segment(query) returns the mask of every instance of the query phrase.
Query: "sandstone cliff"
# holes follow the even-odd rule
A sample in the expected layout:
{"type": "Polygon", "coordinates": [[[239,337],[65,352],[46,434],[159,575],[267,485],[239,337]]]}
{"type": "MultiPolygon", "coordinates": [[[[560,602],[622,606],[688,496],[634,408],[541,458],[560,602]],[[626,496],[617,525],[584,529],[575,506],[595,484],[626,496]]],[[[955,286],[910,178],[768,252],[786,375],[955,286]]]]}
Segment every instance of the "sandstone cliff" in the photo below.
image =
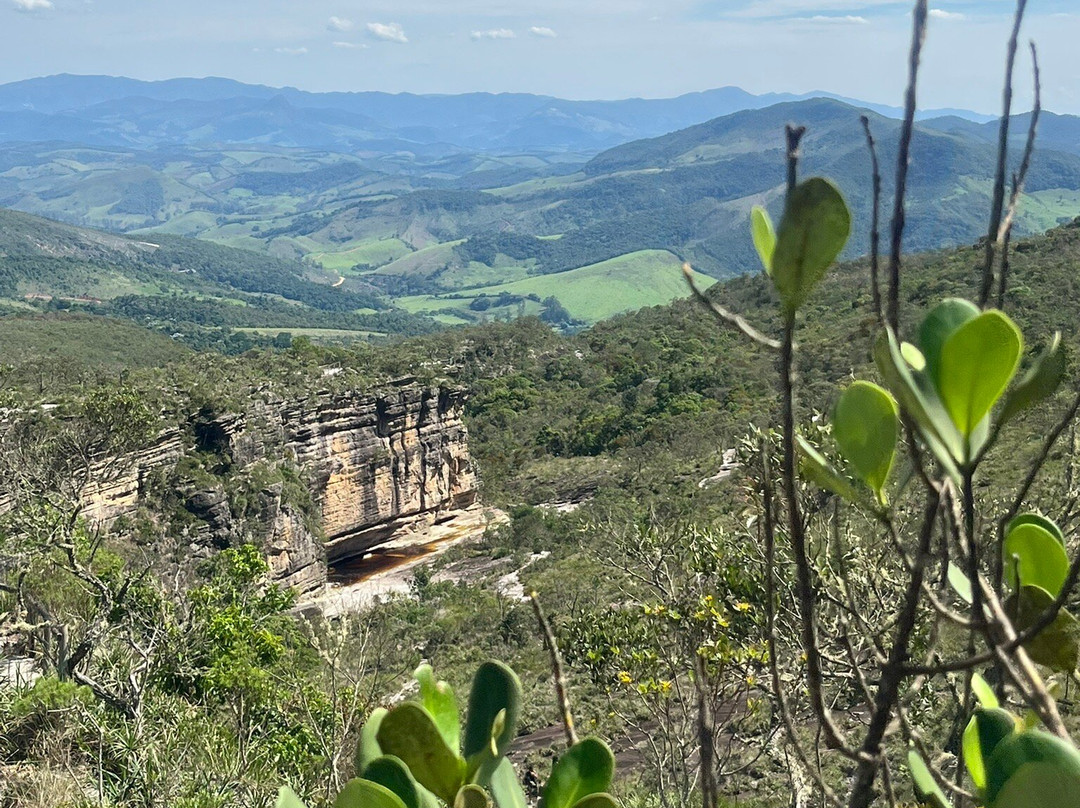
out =
{"type": "Polygon", "coordinates": [[[154,445],[118,463],[104,464],[84,493],[84,514],[97,523],[110,523],[172,497],[184,515],[184,536],[195,556],[242,541],[256,540],[264,547],[273,575],[281,582],[308,592],[326,582],[327,564],[358,555],[377,546],[400,541],[412,531],[448,519],[477,501],[477,481],[469,455],[467,432],[461,418],[463,401],[461,391],[407,385],[376,393],[321,394],[302,401],[269,400],[255,403],[244,414],[208,415],[162,435],[154,445]],[[195,475],[175,471],[191,465],[193,456],[219,458],[223,466],[195,475]],[[300,497],[278,478],[263,482],[267,468],[289,475],[304,487],[300,497]]]}

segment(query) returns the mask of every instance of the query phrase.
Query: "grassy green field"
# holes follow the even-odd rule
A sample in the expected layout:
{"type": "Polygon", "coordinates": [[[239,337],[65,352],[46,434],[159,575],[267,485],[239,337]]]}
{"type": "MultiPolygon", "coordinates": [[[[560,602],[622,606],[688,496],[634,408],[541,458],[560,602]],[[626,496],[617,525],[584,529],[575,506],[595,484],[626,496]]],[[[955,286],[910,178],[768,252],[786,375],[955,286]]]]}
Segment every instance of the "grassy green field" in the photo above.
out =
{"type": "Polygon", "coordinates": [[[299,336],[305,336],[318,341],[333,341],[345,339],[365,339],[371,337],[386,337],[383,333],[371,331],[359,331],[344,329],[285,327],[243,327],[234,329],[238,331],[263,336],[273,337],[281,333],[287,333],[294,337],[299,336]]]}
{"type": "MultiPolygon", "coordinates": [[[[521,296],[535,295],[542,299],[555,296],[574,319],[591,324],[624,312],[666,303],[688,295],[688,289],[682,275],[680,260],[670,252],[659,250],[644,250],[566,272],[532,277],[470,290],[451,297],[426,295],[401,298],[397,303],[411,312],[439,312],[446,309],[454,309],[466,313],[471,301],[482,294],[494,296],[504,293],[521,296]]],[[[715,282],[712,278],[698,274],[695,278],[703,288],[715,282]]],[[[498,309],[488,309],[488,316],[500,317],[511,312],[498,309]]]]}
{"type": "Polygon", "coordinates": [[[307,256],[312,260],[322,264],[324,268],[336,271],[349,270],[357,264],[365,264],[376,267],[384,265],[411,254],[412,250],[409,245],[397,238],[363,240],[343,245],[343,249],[335,251],[312,252],[307,256]]]}

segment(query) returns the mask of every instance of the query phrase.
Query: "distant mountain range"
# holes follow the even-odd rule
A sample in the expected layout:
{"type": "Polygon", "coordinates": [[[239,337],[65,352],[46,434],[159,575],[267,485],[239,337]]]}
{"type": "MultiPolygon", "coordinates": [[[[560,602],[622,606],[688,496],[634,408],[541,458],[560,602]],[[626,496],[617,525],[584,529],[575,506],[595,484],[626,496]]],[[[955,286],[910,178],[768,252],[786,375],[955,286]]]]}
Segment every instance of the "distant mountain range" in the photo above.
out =
{"type": "MultiPolygon", "coordinates": [[[[633,140],[654,137],[724,115],[815,97],[829,97],[894,118],[900,109],[821,93],[755,95],[732,86],[665,99],[631,99],[607,101],[573,101],[547,96],[517,93],[444,95],[389,94],[380,92],[320,93],[247,84],[223,78],[179,79],[151,82],[108,76],[57,75],[0,85],[0,142],[59,142],[108,147],[202,146],[229,143],[380,153],[421,151],[426,156],[444,156],[459,151],[517,152],[596,152],[633,140]]],[[[921,118],[943,117],[974,125],[990,122],[993,116],[952,109],[924,111],[921,118]]]]}

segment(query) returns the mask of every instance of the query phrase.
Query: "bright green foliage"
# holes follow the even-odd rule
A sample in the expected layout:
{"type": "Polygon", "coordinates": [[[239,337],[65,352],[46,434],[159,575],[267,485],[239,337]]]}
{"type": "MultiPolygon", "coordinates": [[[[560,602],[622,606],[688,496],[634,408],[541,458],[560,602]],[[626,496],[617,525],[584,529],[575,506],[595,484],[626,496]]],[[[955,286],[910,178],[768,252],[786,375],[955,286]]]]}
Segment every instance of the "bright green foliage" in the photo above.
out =
{"type": "Polygon", "coordinates": [[[971,685],[973,692],[981,707],[985,709],[993,709],[999,707],[999,701],[994,691],[981,674],[976,672],[971,675],[971,685]]]}
{"type": "Polygon", "coordinates": [[[457,704],[452,690],[447,682],[435,680],[431,666],[423,663],[413,674],[420,686],[421,702],[426,710],[430,713],[448,746],[452,749],[458,748],[460,741],[460,724],[457,704]]]}
{"type": "Polygon", "coordinates": [[[485,785],[498,761],[506,752],[516,733],[521,707],[521,685],[515,673],[503,663],[489,660],[481,665],[474,677],[470,694],[463,749],[470,775],[476,774],[479,781],[485,785]]]}
{"type": "Polygon", "coordinates": [[[1057,596],[1068,575],[1069,563],[1064,548],[1058,538],[1048,530],[1033,522],[1026,522],[1015,526],[1006,533],[1003,548],[1006,578],[1015,591],[1022,586],[1037,586],[1047,591],[1053,597],[1057,596]]]}
{"type": "Polygon", "coordinates": [[[1016,730],[1016,719],[1005,710],[998,708],[989,709],[979,708],[974,715],[963,733],[963,757],[974,785],[981,790],[986,787],[987,778],[985,761],[1003,739],[1016,730]]]}
{"type": "MultiPolygon", "coordinates": [[[[464,754],[458,748],[460,720],[452,691],[446,683],[436,680],[430,665],[422,665],[413,673],[420,685],[421,702],[406,702],[388,710],[375,710],[362,730],[356,758],[359,777],[349,782],[335,802],[335,808],[436,808],[440,802],[450,808],[525,808],[527,801],[506,753],[516,733],[521,707],[521,686],[516,673],[503,663],[491,661],[482,664],[473,678],[464,738],[464,754]]],[[[557,767],[556,793],[573,795],[575,799],[606,790],[613,776],[614,758],[604,743],[588,737],[570,749],[557,767]]],[[[594,803],[593,808],[612,808],[614,801],[594,803]]],[[[277,808],[299,808],[290,804],[277,808]]]]}
{"type": "Polygon", "coordinates": [[[277,799],[275,803],[275,808],[307,808],[304,802],[287,786],[282,786],[279,791],[277,799]]]}
{"type": "Polygon", "coordinates": [[[753,206],[751,213],[751,231],[754,245],[766,273],[772,275],[772,262],[776,244],[776,235],[770,218],[766,210],[759,206],[753,206]]]}
{"type": "Polygon", "coordinates": [[[1006,533],[1012,532],[1016,528],[1024,524],[1034,524],[1042,528],[1056,537],[1060,544],[1064,547],[1065,543],[1064,535],[1058,526],[1050,519],[1040,514],[1032,512],[1025,512],[1018,515],[1008,522],[1006,533]]]}
{"type": "Polygon", "coordinates": [[[831,492],[849,501],[854,502],[860,500],[860,495],[849,480],[841,474],[807,441],[801,436],[795,436],[800,453],[800,470],[803,476],[823,489],[831,492]]]}
{"type": "Polygon", "coordinates": [[[405,808],[405,803],[397,794],[384,786],[367,780],[357,778],[348,782],[334,801],[334,808],[405,808]]]}
{"type": "Polygon", "coordinates": [[[408,768],[399,758],[387,755],[373,760],[363,771],[363,779],[382,785],[398,796],[407,808],[422,808],[426,803],[425,798],[426,794],[415,780],[408,768]]]}
{"type": "Polygon", "coordinates": [[[447,746],[429,713],[419,704],[407,702],[392,709],[383,719],[377,735],[379,744],[386,754],[400,758],[410,770],[417,781],[447,803],[452,803],[458,790],[464,782],[465,762],[447,746]]]}
{"type": "Polygon", "coordinates": [[[590,795],[604,793],[609,788],[614,770],[614,756],[606,744],[596,738],[586,738],[567,751],[556,763],[542,795],[541,808],[573,808],[590,795]]]}
{"type": "Polygon", "coordinates": [[[952,332],[942,346],[935,379],[939,392],[954,423],[967,440],[1003,393],[1016,372],[1022,353],[1022,337],[1016,325],[1004,313],[990,310],[965,323],[952,332]]]}
{"type": "Polygon", "coordinates": [[[478,786],[471,784],[462,787],[457,794],[454,801],[454,808],[490,808],[492,802],[484,790],[478,786]]]}
{"type": "Polygon", "coordinates": [[[987,784],[985,794],[986,806],[992,808],[1080,808],[1080,752],[1072,745],[1038,730],[1027,730],[1014,733],[1000,742],[987,760],[987,784]]]}
{"type": "Polygon", "coordinates": [[[869,382],[857,381],[843,393],[834,411],[833,420],[834,435],[841,452],[857,476],[873,489],[880,503],[885,504],[884,488],[894,460],[899,427],[898,408],[895,400],[887,391],[869,382]]]}
{"type": "Polygon", "coordinates": [[[363,772],[371,762],[384,755],[377,739],[378,732],[384,718],[388,714],[388,710],[380,707],[372,711],[361,731],[355,759],[356,771],[363,772]]]}
{"type": "Polygon", "coordinates": [[[786,316],[791,317],[802,305],[843,249],[850,234],[851,216],[843,197],[833,184],[823,178],[811,178],[798,185],[789,195],[782,220],[779,227],[771,263],[773,280],[781,299],[786,316]]]}
{"type": "Polygon", "coordinates": [[[950,561],[948,566],[947,575],[950,585],[956,593],[963,601],[969,605],[973,603],[973,595],[971,582],[965,570],[964,570],[954,562],[950,561]]]}
{"type": "Polygon", "coordinates": [[[1035,406],[1053,395],[1061,384],[1066,368],[1066,355],[1062,345],[1060,332],[1055,332],[1051,343],[1037,358],[1006,398],[1000,417],[1002,423],[1007,422],[1023,411],[1035,406]]]}
{"type": "Polygon", "coordinates": [[[912,779],[916,796],[922,804],[932,806],[932,808],[950,808],[951,804],[946,798],[940,787],[934,779],[926,763],[915,749],[911,748],[908,753],[908,764],[912,779]]]}

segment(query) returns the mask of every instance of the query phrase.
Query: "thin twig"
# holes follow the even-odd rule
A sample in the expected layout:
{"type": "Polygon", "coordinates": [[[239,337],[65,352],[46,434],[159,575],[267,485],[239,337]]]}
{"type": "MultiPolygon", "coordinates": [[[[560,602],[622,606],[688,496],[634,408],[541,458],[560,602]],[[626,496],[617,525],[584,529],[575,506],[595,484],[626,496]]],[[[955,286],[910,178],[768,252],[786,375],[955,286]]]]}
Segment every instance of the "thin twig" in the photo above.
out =
{"type": "Polygon", "coordinates": [[[889,276],[888,323],[899,334],[899,302],[902,243],[905,224],[905,200],[911,148],[917,104],[917,94],[918,74],[922,49],[925,39],[928,11],[928,0],[918,0],[915,6],[913,36],[909,59],[909,80],[905,96],[905,114],[900,137],[893,211],[889,276]]]}
{"type": "Polygon", "coordinates": [[[882,307],[879,273],[880,254],[880,208],[882,180],[876,146],[871,130],[868,116],[864,114],[861,118],[866,137],[867,145],[871,160],[872,172],[872,218],[870,244],[870,273],[874,312],[880,326],[884,324],[884,313],[882,307]]]}
{"type": "Polygon", "coordinates": [[[536,591],[531,591],[529,596],[545,642],[549,652],[555,691],[568,746],[572,747],[578,742],[568,696],[567,687],[567,682],[559,650],[551,627],[545,616],[536,591]]]}
{"type": "Polygon", "coordinates": [[[1013,226],[1018,204],[1030,166],[1037,135],[1037,129],[1042,107],[1041,102],[1041,80],[1037,49],[1035,43],[1031,42],[1030,47],[1033,64],[1034,86],[1034,100],[1024,152],[1019,170],[1013,177],[1013,186],[1006,214],[999,233],[999,240],[1001,244],[1002,263],[997,296],[997,308],[1003,308],[1009,270],[1009,248],[1013,226]]]}
{"type": "Polygon", "coordinates": [[[997,164],[993,192],[990,222],[986,242],[985,254],[979,301],[980,307],[985,307],[989,299],[993,285],[995,249],[998,243],[1004,210],[1009,136],[1013,90],[1013,79],[1015,60],[1018,47],[1019,33],[1028,0],[1018,0],[1012,30],[1007,48],[1005,82],[1003,92],[1003,110],[999,125],[997,164]]]}
{"type": "Polygon", "coordinates": [[[780,342],[768,337],[753,327],[742,317],[729,311],[718,303],[707,296],[695,283],[693,279],[693,271],[689,263],[684,263],[682,269],[686,280],[695,298],[707,308],[722,324],[734,326],[751,339],[770,350],[778,351],[781,347],[780,342]]]}

